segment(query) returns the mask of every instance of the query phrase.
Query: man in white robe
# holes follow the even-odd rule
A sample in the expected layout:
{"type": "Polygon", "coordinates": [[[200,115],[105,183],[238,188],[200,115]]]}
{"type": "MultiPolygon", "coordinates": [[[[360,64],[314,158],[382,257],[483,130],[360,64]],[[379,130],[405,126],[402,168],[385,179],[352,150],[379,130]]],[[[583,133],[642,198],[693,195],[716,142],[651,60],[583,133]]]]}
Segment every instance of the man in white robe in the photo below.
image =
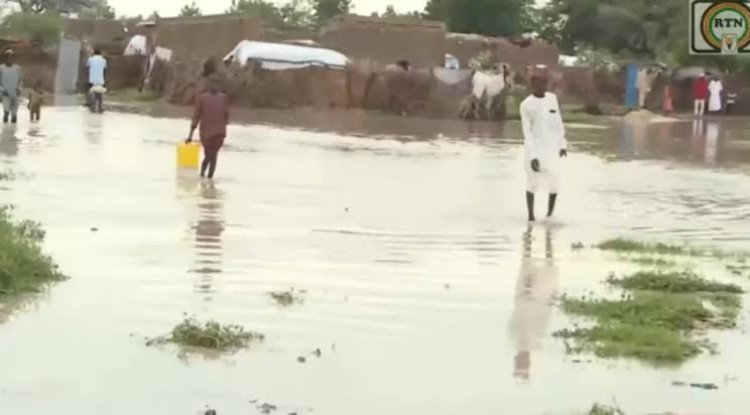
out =
{"type": "Polygon", "coordinates": [[[520,112],[522,123],[526,156],[525,161],[525,168],[527,175],[527,188],[526,197],[529,222],[535,220],[534,207],[535,194],[539,189],[541,183],[545,181],[549,192],[547,217],[553,216],[559,188],[560,158],[567,157],[567,144],[564,127],[556,94],[547,91],[548,79],[545,67],[536,67],[530,81],[532,93],[521,103],[520,112]]]}

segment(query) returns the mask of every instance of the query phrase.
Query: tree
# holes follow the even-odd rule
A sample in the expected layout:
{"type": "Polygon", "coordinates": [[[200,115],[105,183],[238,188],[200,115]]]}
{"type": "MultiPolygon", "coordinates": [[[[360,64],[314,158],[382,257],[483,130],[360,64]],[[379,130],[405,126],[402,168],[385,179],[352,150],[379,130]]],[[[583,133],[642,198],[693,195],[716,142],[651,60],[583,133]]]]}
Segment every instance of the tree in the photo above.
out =
{"type": "Polygon", "coordinates": [[[429,0],[425,9],[425,16],[430,19],[444,21],[450,31],[462,33],[473,33],[491,36],[516,36],[522,34],[522,21],[528,13],[532,3],[528,0],[429,0]]]}
{"type": "Polygon", "coordinates": [[[279,8],[275,4],[265,0],[233,0],[231,6],[226,12],[230,14],[240,14],[258,18],[262,20],[266,26],[278,29],[306,29],[315,26],[315,19],[313,13],[313,7],[309,0],[291,0],[279,8]]]}
{"type": "Polygon", "coordinates": [[[230,14],[239,14],[259,18],[268,26],[277,28],[283,26],[283,18],[280,11],[273,3],[263,0],[232,0],[231,6],[226,12],[230,14]]]}
{"type": "Polygon", "coordinates": [[[50,11],[65,13],[77,13],[87,8],[96,7],[101,4],[105,5],[107,4],[106,0],[9,0],[9,2],[17,4],[23,13],[42,13],[50,11]]]}
{"type": "Polygon", "coordinates": [[[322,25],[332,18],[336,16],[349,13],[352,5],[352,0],[314,0],[314,9],[315,15],[319,24],[322,25]]]}
{"type": "Polygon", "coordinates": [[[161,18],[158,12],[159,11],[154,10],[147,18],[146,20],[151,21],[155,21],[160,19],[161,18]]]}
{"type": "Polygon", "coordinates": [[[388,5],[386,8],[386,9],[382,16],[386,18],[394,18],[398,16],[393,5],[388,5]]]}
{"type": "Polygon", "coordinates": [[[84,6],[78,13],[79,17],[85,19],[95,19],[99,18],[104,19],[115,19],[116,15],[115,10],[108,4],[107,0],[95,0],[93,1],[89,1],[88,5],[84,6]]]}
{"type": "Polygon", "coordinates": [[[183,6],[180,12],[179,17],[194,17],[201,16],[202,14],[201,10],[193,0],[192,2],[183,6]]]}

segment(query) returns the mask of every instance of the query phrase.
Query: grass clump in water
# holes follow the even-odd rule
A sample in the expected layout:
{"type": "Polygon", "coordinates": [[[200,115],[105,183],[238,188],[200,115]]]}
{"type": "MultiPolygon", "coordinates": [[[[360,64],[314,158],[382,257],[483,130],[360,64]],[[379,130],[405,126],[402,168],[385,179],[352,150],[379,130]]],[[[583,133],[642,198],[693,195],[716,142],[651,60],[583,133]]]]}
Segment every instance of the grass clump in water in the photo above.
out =
{"type": "Polygon", "coordinates": [[[671,293],[694,293],[711,292],[720,293],[739,294],[743,293],[742,288],[734,284],[728,284],[711,281],[702,278],[693,272],[687,271],[641,271],[621,279],[610,276],[608,282],[613,285],[621,287],[628,290],[638,290],[657,291],[671,293]]]}
{"type": "Polygon", "coordinates": [[[622,260],[634,263],[640,265],[644,266],[648,266],[660,268],[665,268],[676,267],[677,263],[676,261],[664,258],[651,256],[634,256],[624,255],[619,257],[622,260]]]}
{"type": "Polygon", "coordinates": [[[653,254],[676,255],[700,255],[699,251],[691,249],[683,245],[674,245],[662,243],[650,243],[621,238],[616,238],[601,243],[597,246],[600,250],[621,252],[626,253],[644,253],[653,254]]]}
{"type": "Polygon", "coordinates": [[[284,291],[270,292],[269,295],[279,306],[284,307],[288,307],[297,304],[301,304],[305,301],[302,295],[304,292],[295,293],[294,287],[288,291],[284,291]]]}
{"type": "Polygon", "coordinates": [[[38,223],[30,221],[13,221],[10,207],[0,207],[0,296],[7,295],[12,295],[30,292],[38,292],[43,285],[50,282],[59,281],[65,278],[51,258],[43,253],[41,247],[45,233],[38,223]]]}
{"type": "Polygon", "coordinates": [[[555,336],[566,340],[567,351],[573,353],[591,352],[602,358],[634,358],[657,366],[680,364],[704,351],[715,352],[712,344],[694,337],[695,331],[710,328],[734,328],[741,308],[741,287],[709,281],[691,272],[658,272],[643,271],[623,278],[609,277],[608,284],[626,289],[619,300],[584,298],[579,299],[563,297],[561,304],[564,311],[570,314],[591,318],[595,324],[591,327],[557,331],[555,336]]]}
{"type": "Polygon", "coordinates": [[[625,415],[625,413],[620,409],[614,406],[603,405],[599,404],[594,404],[592,407],[585,415],[625,415]]]}
{"type": "Polygon", "coordinates": [[[204,323],[199,322],[195,317],[189,317],[173,328],[169,335],[148,339],[146,344],[149,346],[171,343],[177,344],[183,346],[193,347],[224,351],[239,349],[247,347],[253,341],[262,341],[266,338],[263,334],[254,332],[246,331],[242,326],[236,325],[223,325],[215,321],[210,320],[204,323]]]}

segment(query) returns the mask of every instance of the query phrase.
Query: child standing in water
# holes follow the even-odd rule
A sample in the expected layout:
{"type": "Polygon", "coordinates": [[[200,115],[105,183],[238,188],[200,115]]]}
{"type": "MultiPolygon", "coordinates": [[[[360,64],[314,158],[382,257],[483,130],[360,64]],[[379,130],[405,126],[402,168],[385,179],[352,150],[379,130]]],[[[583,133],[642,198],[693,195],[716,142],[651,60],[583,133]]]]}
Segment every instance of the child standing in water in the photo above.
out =
{"type": "Polygon", "coordinates": [[[36,122],[40,121],[41,109],[43,102],[44,98],[44,94],[41,87],[41,82],[37,82],[32,90],[29,95],[28,109],[30,113],[30,118],[31,122],[36,122]]]}
{"type": "Polygon", "coordinates": [[[663,109],[665,114],[671,114],[674,112],[673,99],[672,93],[670,85],[666,85],[664,88],[663,105],[663,109]]]}
{"type": "Polygon", "coordinates": [[[204,159],[202,163],[200,173],[201,177],[213,178],[217,165],[219,151],[224,143],[229,116],[228,100],[225,94],[220,91],[218,80],[214,75],[209,79],[207,90],[197,98],[193,115],[189,137],[186,141],[188,143],[192,141],[195,130],[200,126],[200,140],[204,150],[204,159]]]}

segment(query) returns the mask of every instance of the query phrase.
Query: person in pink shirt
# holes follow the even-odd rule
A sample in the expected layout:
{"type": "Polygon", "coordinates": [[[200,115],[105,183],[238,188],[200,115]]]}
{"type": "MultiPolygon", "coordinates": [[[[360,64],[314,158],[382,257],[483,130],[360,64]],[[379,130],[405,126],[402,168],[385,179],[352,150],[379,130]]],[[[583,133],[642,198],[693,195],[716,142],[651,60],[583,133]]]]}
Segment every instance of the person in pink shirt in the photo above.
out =
{"type": "Polygon", "coordinates": [[[201,166],[200,176],[205,178],[207,172],[209,179],[213,179],[217,165],[219,151],[223,145],[226,137],[227,126],[229,121],[229,108],[227,96],[219,90],[219,81],[213,77],[209,79],[207,90],[196,98],[195,107],[190,129],[189,138],[185,141],[188,143],[192,141],[195,130],[199,127],[200,140],[204,150],[204,159],[201,166]]]}
{"type": "Polygon", "coordinates": [[[705,73],[702,73],[699,78],[695,81],[694,88],[694,116],[703,116],[705,111],[706,105],[707,100],[709,95],[709,91],[708,87],[709,83],[705,73]]]}

